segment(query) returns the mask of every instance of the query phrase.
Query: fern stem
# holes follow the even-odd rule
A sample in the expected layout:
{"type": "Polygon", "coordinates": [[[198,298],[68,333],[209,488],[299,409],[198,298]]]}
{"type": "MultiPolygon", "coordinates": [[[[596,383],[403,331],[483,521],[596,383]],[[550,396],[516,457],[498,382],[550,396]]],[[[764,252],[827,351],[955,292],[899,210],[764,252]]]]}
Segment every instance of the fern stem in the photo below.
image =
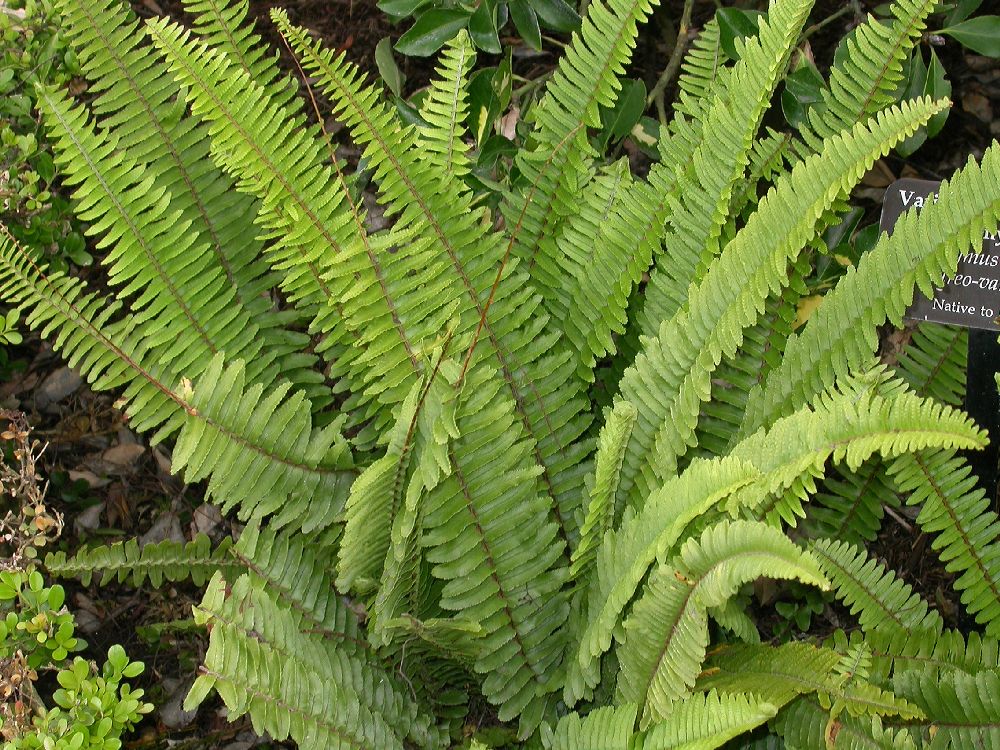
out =
{"type": "Polygon", "coordinates": [[[655,103],[661,125],[666,125],[666,117],[664,99],[665,89],[677,74],[690,36],[690,26],[694,0],[685,0],[674,46],[667,64],[647,98],[646,102],[647,108],[650,104],[655,103]]]}

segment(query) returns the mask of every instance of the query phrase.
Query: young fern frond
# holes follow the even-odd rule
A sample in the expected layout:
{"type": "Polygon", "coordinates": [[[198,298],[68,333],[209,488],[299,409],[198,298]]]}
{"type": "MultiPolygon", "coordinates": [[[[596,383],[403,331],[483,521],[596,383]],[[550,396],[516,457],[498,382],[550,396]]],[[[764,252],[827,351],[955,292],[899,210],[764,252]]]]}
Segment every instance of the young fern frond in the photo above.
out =
{"type": "Polygon", "coordinates": [[[670,706],[693,686],[700,670],[708,642],[707,608],[720,606],[744,584],[761,576],[799,581],[825,589],[829,586],[812,556],[796,547],[783,533],[758,523],[743,521],[723,522],[708,528],[697,540],[688,540],[671,564],[662,566],[653,572],[631,615],[624,623],[617,650],[621,671],[618,683],[618,699],[644,706],[640,713],[644,725],[663,719],[670,714],[670,706]]]}
{"type": "Polygon", "coordinates": [[[727,218],[734,187],[746,169],[754,139],[773,92],[783,73],[797,37],[812,5],[811,0],[783,0],[772,4],[765,20],[761,19],[759,36],[748,41],[737,64],[727,77],[725,87],[721,89],[705,116],[701,141],[679,184],[679,199],[669,219],[672,228],[665,239],[668,252],[661,255],[647,285],[642,316],[642,332],[649,337],[656,334],[662,321],[667,320],[686,304],[688,286],[704,272],[704,268],[720,251],[720,231],[727,218]]]}
{"type": "Polygon", "coordinates": [[[907,503],[922,505],[916,522],[925,532],[937,534],[931,546],[937,550],[948,571],[961,573],[954,583],[968,612],[983,626],[987,635],[1000,636],[1000,522],[996,513],[990,509],[990,502],[972,474],[967,462],[952,451],[926,451],[896,458],[888,468],[899,490],[910,493],[907,503]]]}
{"type": "Polygon", "coordinates": [[[468,155],[469,148],[463,139],[466,133],[465,124],[469,108],[467,90],[468,76],[476,60],[476,54],[467,32],[462,31],[444,47],[439,59],[436,78],[432,81],[420,110],[421,116],[430,126],[418,130],[424,158],[455,177],[463,177],[471,171],[471,164],[468,155]]]}
{"type": "Polygon", "coordinates": [[[520,259],[557,330],[563,325],[548,307],[549,301],[555,298],[561,285],[557,240],[564,218],[575,212],[576,194],[591,177],[590,161],[596,154],[588,139],[587,128],[600,127],[600,108],[613,106],[620,88],[619,80],[635,42],[638,26],[652,11],[656,0],[596,0],[590,4],[581,29],[574,35],[533,115],[535,122],[528,148],[519,152],[516,161],[526,186],[509,194],[502,208],[509,232],[513,235],[513,255],[520,259]]]}
{"type": "Polygon", "coordinates": [[[561,718],[555,728],[549,741],[550,750],[631,750],[635,745],[635,737],[634,726],[637,709],[636,704],[627,704],[622,706],[607,706],[598,708],[583,717],[574,712],[561,718]]]}
{"type": "Polygon", "coordinates": [[[821,149],[822,141],[887,107],[897,101],[896,90],[903,77],[903,64],[926,27],[926,20],[938,4],[933,0],[900,0],[890,5],[893,20],[888,23],[871,15],[846,38],[843,54],[837,54],[830,72],[828,86],[822,90],[822,101],[810,107],[800,133],[811,152],[821,149]]]}
{"type": "Polygon", "coordinates": [[[592,479],[588,483],[588,501],[579,544],[572,554],[571,574],[577,581],[586,581],[596,558],[597,552],[607,533],[617,527],[621,512],[615,505],[615,497],[624,449],[637,415],[635,407],[627,402],[621,402],[607,414],[607,428],[602,431],[602,439],[597,451],[598,457],[592,479]]]}
{"type": "Polygon", "coordinates": [[[1000,148],[994,146],[987,150],[980,164],[971,161],[940,188],[939,200],[922,209],[919,218],[914,211],[902,215],[891,236],[884,237],[862,258],[856,269],[851,268],[827,296],[802,331],[790,339],[781,365],[772,372],[765,383],[751,393],[742,432],[746,434],[797,408],[836,378],[869,362],[876,348],[876,328],[887,320],[898,324],[912,299],[915,284],[927,295],[933,296],[933,286],[945,275],[953,273],[959,257],[971,244],[980,245],[984,231],[995,226],[1000,217],[1000,148]]]}
{"type": "Polygon", "coordinates": [[[908,585],[863,552],[848,544],[834,540],[820,539],[807,546],[834,587],[838,597],[850,608],[865,632],[888,623],[899,629],[910,631],[921,630],[939,630],[944,626],[940,616],[936,611],[929,609],[927,603],[908,585]]]}
{"type": "Polygon", "coordinates": [[[676,470],[677,460],[690,444],[702,402],[710,396],[711,376],[723,356],[731,356],[742,341],[744,329],[755,323],[767,297],[785,284],[788,264],[812,235],[817,217],[885,151],[946,104],[924,100],[882,112],[870,128],[860,124],[849,134],[831,139],[822,155],[801,163],[789,176],[778,183],[700,283],[691,290],[689,307],[661,326],[657,338],[645,339],[643,351],[621,381],[621,398],[632,401],[640,411],[623,467],[621,491],[631,504],[640,506],[652,488],[676,470]],[[790,230],[780,235],[772,230],[778,223],[790,230]]]}
{"type": "Polygon", "coordinates": [[[249,12],[249,0],[182,0],[185,9],[191,18],[194,31],[210,46],[224,53],[255,82],[264,89],[268,97],[276,106],[295,108],[301,105],[294,101],[297,89],[292,80],[280,70],[277,64],[278,54],[270,52],[248,18],[249,12]]]}
{"type": "Polygon", "coordinates": [[[201,586],[217,572],[233,579],[246,569],[231,555],[232,540],[227,537],[214,548],[208,536],[200,534],[187,544],[168,540],[140,547],[137,541],[133,539],[108,545],[85,547],[69,558],[63,551],[47,554],[45,561],[46,572],[61,577],[78,577],[85,587],[95,580],[102,586],[114,580],[120,583],[127,581],[133,586],[138,587],[148,580],[151,585],[158,587],[165,581],[191,580],[195,585],[201,586]]]}

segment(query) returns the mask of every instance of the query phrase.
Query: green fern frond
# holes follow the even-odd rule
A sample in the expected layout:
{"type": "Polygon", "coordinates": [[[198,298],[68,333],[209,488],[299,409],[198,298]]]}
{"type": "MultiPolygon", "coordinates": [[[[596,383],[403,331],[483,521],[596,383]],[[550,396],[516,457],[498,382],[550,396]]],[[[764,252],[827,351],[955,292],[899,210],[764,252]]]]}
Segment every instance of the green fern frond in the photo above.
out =
{"type": "Polygon", "coordinates": [[[624,625],[617,652],[621,668],[618,684],[619,699],[641,703],[643,722],[668,716],[672,702],[681,697],[695,683],[708,643],[707,608],[720,606],[744,584],[761,576],[795,580],[825,588],[829,585],[812,557],[799,549],[780,532],[762,524],[744,521],[724,522],[707,529],[698,540],[690,539],[682,548],[672,564],[657,568],[624,625]]]}
{"type": "Polygon", "coordinates": [[[58,274],[47,275],[10,236],[0,238],[0,291],[10,303],[31,307],[25,323],[47,335],[55,330],[54,345],[96,390],[125,386],[125,407],[136,430],[160,429],[153,437],[154,442],[180,429],[172,459],[173,470],[191,483],[208,477],[208,492],[226,509],[239,505],[240,518],[273,514],[276,526],[293,524],[304,530],[320,529],[333,523],[342,508],[353,474],[351,452],[336,423],[313,433],[309,402],[301,391],[292,391],[288,383],[267,391],[258,383],[248,384],[245,369],[240,359],[224,367],[222,354],[212,357],[195,386],[171,373],[146,352],[146,336],[139,336],[131,325],[124,328],[107,322],[121,306],[84,292],[81,284],[58,274]],[[235,414],[234,406],[241,403],[248,407],[235,414]]]}
{"type": "Polygon", "coordinates": [[[937,612],[929,609],[927,604],[912,588],[866,554],[847,543],[826,539],[821,539],[810,543],[807,548],[813,553],[820,567],[832,583],[838,596],[858,619],[863,630],[868,631],[888,623],[905,630],[942,629],[943,621],[937,612]]]}
{"type": "Polygon", "coordinates": [[[923,323],[917,326],[898,361],[895,369],[911,386],[917,394],[930,396],[942,402],[955,406],[961,406],[965,399],[968,344],[968,330],[960,327],[923,323]]]}
{"type": "Polygon", "coordinates": [[[467,154],[469,148],[463,139],[466,133],[465,124],[469,108],[467,92],[468,77],[476,59],[475,51],[467,32],[463,30],[445,46],[438,58],[437,77],[433,79],[421,106],[420,115],[430,126],[419,128],[419,134],[425,159],[456,177],[464,177],[472,168],[467,154]]]}
{"type": "Polygon", "coordinates": [[[556,242],[563,218],[575,212],[577,193],[590,178],[590,160],[597,155],[588,140],[587,127],[600,127],[600,108],[613,106],[621,87],[619,77],[635,44],[638,26],[652,11],[655,0],[596,0],[590,3],[581,30],[575,33],[533,114],[535,124],[528,147],[519,153],[516,162],[527,187],[509,194],[502,208],[508,229],[514,239],[513,253],[521,262],[544,301],[548,313],[548,301],[557,296],[561,283],[556,242]]]}
{"type": "Polygon", "coordinates": [[[367,661],[358,659],[319,635],[299,632],[295,617],[244,575],[230,584],[219,575],[211,581],[202,603],[195,610],[197,622],[211,625],[209,645],[200,674],[184,702],[188,709],[196,707],[213,687],[220,695],[234,718],[248,713],[257,733],[268,733],[275,739],[293,738],[303,750],[334,748],[403,748],[406,739],[423,748],[443,747],[445,738],[411,698],[407,689],[385,670],[367,661]]]}
{"type": "Polygon", "coordinates": [[[281,71],[277,64],[278,55],[269,52],[260,35],[254,31],[252,22],[247,22],[249,7],[249,0],[182,0],[186,12],[192,17],[194,31],[210,46],[224,53],[248,74],[249,78],[263,88],[270,100],[280,107],[302,107],[295,100],[298,88],[289,77],[281,71]]]}
{"type": "MultiPolygon", "coordinates": [[[[914,670],[938,675],[957,670],[972,674],[982,671],[996,671],[1000,666],[1000,639],[971,631],[966,634],[953,630],[939,630],[909,631],[885,625],[864,634],[864,640],[873,653],[873,680],[879,684],[888,685],[892,675],[914,670]]],[[[851,642],[861,639],[861,633],[851,633],[851,642]]],[[[835,639],[846,637],[841,634],[835,634],[835,639]]]]}
{"type": "Polygon", "coordinates": [[[680,93],[675,108],[681,111],[692,102],[708,101],[718,76],[719,70],[726,59],[721,47],[721,36],[717,17],[713,16],[704,26],[690,44],[682,62],[677,82],[680,93]]]}
{"type": "Polygon", "coordinates": [[[828,710],[835,705],[852,716],[900,716],[908,719],[923,718],[923,711],[914,704],[864,680],[838,674],[837,669],[842,657],[835,651],[799,642],[792,642],[778,646],[742,644],[718,647],[709,660],[696,686],[698,690],[716,689],[721,693],[750,693],[777,706],[783,706],[799,695],[815,693],[821,705],[828,710]]]}
{"type": "Polygon", "coordinates": [[[601,434],[594,474],[589,483],[586,515],[581,527],[581,539],[572,556],[571,574],[577,581],[586,581],[598,553],[599,548],[607,533],[616,527],[620,512],[615,506],[615,497],[624,449],[637,415],[635,407],[627,402],[621,402],[607,414],[607,427],[601,434]]]}
{"type": "Polygon", "coordinates": [[[885,474],[885,462],[879,458],[873,458],[854,470],[844,467],[834,467],[821,486],[807,512],[802,528],[811,537],[825,537],[842,540],[847,543],[859,545],[876,540],[885,513],[884,508],[899,508],[902,503],[885,474]]]}
{"type": "Polygon", "coordinates": [[[900,491],[911,493],[906,503],[922,505],[916,522],[924,532],[936,535],[931,547],[937,550],[948,571],[961,573],[954,583],[969,614],[975,616],[976,622],[984,625],[987,635],[1000,636],[1000,522],[996,513],[990,510],[990,502],[972,474],[967,462],[952,451],[927,451],[895,459],[888,469],[900,491]]]}
{"type": "Polygon", "coordinates": [[[780,714],[775,727],[784,739],[785,746],[791,750],[810,750],[814,748],[825,748],[829,750],[917,750],[917,746],[906,732],[887,728],[880,716],[856,717],[848,715],[831,716],[830,710],[824,708],[815,696],[804,696],[791,704],[780,714]]]}
{"type": "MultiPolygon", "coordinates": [[[[179,91],[169,78],[160,76],[161,63],[150,46],[147,36],[128,6],[116,0],[61,0],[60,6],[85,74],[92,79],[91,92],[99,92],[90,107],[117,140],[117,149],[136,161],[134,168],[142,167],[142,179],[150,179],[169,194],[169,212],[180,211],[175,223],[190,222],[185,234],[193,236],[192,248],[204,242],[214,259],[207,255],[202,261],[213,275],[223,271],[227,285],[233,288],[237,301],[258,328],[264,345],[260,356],[274,373],[302,385],[311,384],[310,396],[321,396],[314,358],[300,353],[309,339],[284,327],[284,319],[273,311],[266,293],[274,282],[260,256],[262,245],[248,219],[257,212],[252,198],[235,192],[232,182],[210,163],[208,130],[203,124],[178,114],[174,98],[179,91]]],[[[115,190],[123,203],[131,200],[124,186],[115,190]]]]}
{"type": "Polygon", "coordinates": [[[140,547],[135,539],[112,544],[83,548],[70,558],[62,551],[50,553],[45,558],[45,569],[51,574],[61,577],[76,577],[86,586],[97,577],[101,586],[115,580],[120,583],[127,581],[134,587],[140,587],[147,579],[153,587],[160,587],[164,581],[180,581],[190,579],[196,586],[201,586],[218,571],[224,575],[234,578],[245,570],[229,553],[233,542],[228,537],[215,547],[205,534],[199,534],[187,544],[168,540],[140,547]]]}
{"type": "Polygon", "coordinates": [[[301,537],[295,537],[270,528],[249,525],[244,529],[234,548],[234,553],[257,586],[282,605],[295,619],[297,628],[344,645],[348,650],[365,651],[368,647],[354,612],[336,590],[332,577],[327,569],[329,552],[327,546],[314,544],[301,537]]]}
{"type": "Polygon", "coordinates": [[[896,102],[896,90],[903,77],[903,64],[926,28],[926,20],[936,7],[936,0],[898,0],[888,5],[894,19],[888,23],[871,15],[845,39],[843,54],[838,54],[831,69],[828,87],[822,91],[822,101],[809,108],[808,123],[799,130],[812,151],[818,150],[821,141],[896,102]]]}
{"type": "Polygon", "coordinates": [[[39,104],[52,134],[67,184],[73,185],[77,217],[91,223],[90,234],[99,236],[98,248],[111,247],[105,261],[111,282],[120,298],[132,298],[129,326],[147,326],[146,346],[177,377],[199,375],[216,352],[226,352],[252,363],[251,378],[270,384],[273,378],[273,357],[265,356],[257,327],[236,300],[235,293],[197,232],[189,232],[190,223],[171,203],[171,195],[122,150],[119,139],[109,135],[102,139],[88,120],[84,107],[72,107],[61,92],[39,89],[39,104]]]}
{"type": "Polygon", "coordinates": [[[535,443],[535,460],[543,467],[542,484],[556,502],[554,513],[567,540],[576,540],[575,520],[585,468],[581,465],[590,449],[589,440],[579,440],[590,424],[582,389],[551,336],[540,336],[539,306],[524,276],[503,264],[506,257],[501,234],[483,232],[488,220],[482,209],[473,209],[471,194],[443,170],[430,169],[416,146],[416,133],[400,123],[394,112],[378,101],[379,90],[365,83],[362,74],[339,55],[323,48],[276,10],[273,15],[278,26],[323,90],[334,99],[334,111],[351,129],[356,142],[363,146],[389,215],[399,213],[398,224],[422,235],[420,254],[400,248],[394,257],[394,266],[411,265],[405,277],[397,267],[386,274],[409,292],[420,276],[426,286],[396,298],[397,314],[415,329],[412,339],[429,338],[444,325],[436,317],[433,306],[454,302],[460,316],[454,335],[458,344],[467,348],[462,368],[484,359],[496,368],[508,390],[525,435],[535,443]]]}
{"type": "Polygon", "coordinates": [[[274,528],[290,525],[307,533],[330,526],[338,519],[354,476],[349,447],[340,432],[341,419],[320,430],[313,431],[308,400],[301,391],[292,391],[288,384],[266,391],[258,384],[248,384],[241,360],[226,365],[218,354],[186,396],[192,408],[203,420],[189,420],[178,437],[172,456],[174,472],[182,472],[188,484],[207,478],[207,496],[217,498],[224,512],[238,505],[238,518],[259,519],[268,514],[274,528]],[[233,405],[239,403],[245,406],[241,414],[233,414],[233,405]]]}
{"type": "Polygon", "coordinates": [[[711,750],[725,745],[729,740],[752,730],[772,718],[778,710],[775,706],[750,696],[737,694],[720,694],[714,691],[686,696],[671,705],[669,713],[650,728],[643,738],[642,750],[711,750]]]}
{"type": "Polygon", "coordinates": [[[256,222],[265,234],[268,261],[281,278],[281,287],[290,303],[314,318],[311,330],[325,334],[323,347],[357,359],[367,350],[364,340],[343,330],[344,299],[352,298],[342,280],[330,277],[334,260],[343,255],[352,257],[365,251],[365,235],[350,206],[340,174],[327,164],[327,149],[316,128],[307,126],[302,115],[292,113],[225,55],[206,46],[189,32],[160,18],[147,24],[149,34],[166,59],[168,68],[182,87],[194,113],[208,122],[213,141],[212,158],[238,180],[238,187],[260,200],[256,222]]]}
{"type": "Polygon", "coordinates": [[[549,750],[632,750],[635,746],[635,734],[633,729],[637,711],[635,704],[628,704],[623,706],[607,706],[598,708],[583,717],[574,712],[562,717],[559,721],[548,741],[549,750]]]}
{"type": "MultiPolygon", "coordinates": [[[[896,692],[920,706],[927,717],[925,721],[900,723],[900,727],[910,732],[915,738],[933,747],[974,748],[991,748],[1000,746],[1000,675],[995,671],[982,671],[972,675],[959,671],[939,675],[909,671],[893,677],[893,686],[896,692]]],[[[887,725],[893,725],[892,720],[887,720],[887,725]]]]}
{"type": "Polygon", "coordinates": [[[456,410],[459,438],[449,444],[450,472],[444,480],[426,495],[423,544],[435,577],[445,581],[439,606],[483,627],[483,635],[475,670],[484,675],[483,693],[500,708],[499,715],[505,720],[521,714],[522,733],[530,733],[541,719],[551,677],[562,657],[564,634],[562,627],[568,616],[567,595],[563,586],[569,576],[555,522],[548,519],[550,505],[534,484],[539,468],[529,460],[531,448],[525,441],[517,441],[516,418],[509,399],[498,398],[503,385],[485,368],[468,373],[456,410]]]}
{"type": "Polygon", "coordinates": [[[655,335],[661,323],[686,305],[688,288],[697,278],[699,264],[706,265],[720,252],[720,231],[727,218],[735,184],[742,176],[749,162],[751,147],[774,90],[782,75],[801,28],[812,6],[812,0],[783,0],[771,4],[766,20],[761,19],[759,35],[748,42],[739,61],[726,79],[726,88],[720,91],[706,114],[701,143],[687,166],[679,188],[679,200],[669,219],[672,229],[665,239],[668,252],[660,256],[646,288],[641,327],[644,335],[655,335]]]}
{"type": "Polygon", "coordinates": [[[860,125],[850,134],[831,139],[821,157],[814,157],[798,165],[761,203],[760,207],[691,293],[690,306],[660,327],[659,336],[644,341],[644,350],[622,379],[620,397],[631,401],[639,408],[639,415],[623,468],[621,490],[631,503],[640,505],[653,487],[675,471],[678,458],[690,444],[702,402],[710,396],[711,376],[723,356],[731,356],[742,342],[744,329],[755,323],[767,297],[783,286],[788,264],[812,235],[817,217],[879,156],[945,104],[925,101],[882,112],[872,126],[860,125]],[[790,227],[787,233],[774,233],[773,226],[790,227]]]}
{"type": "Polygon", "coordinates": [[[943,275],[953,274],[960,255],[982,241],[983,232],[996,226],[1000,216],[1000,148],[994,146],[987,150],[980,164],[971,161],[940,188],[939,200],[925,207],[918,218],[914,211],[902,215],[891,236],[883,237],[874,248],[863,256],[856,270],[850,269],[811,317],[802,332],[790,339],[781,365],[771,373],[764,385],[752,392],[742,432],[752,431],[797,408],[837,377],[870,361],[877,344],[876,328],[887,320],[897,325],[913,298],[914,286],[930,297],[943,275]]]}
{"type": "Polygon", "coordinates": [[[588,593],[586,625],[580,637],[575,663],[571,661],[565,697],[567,704],[584,695],[580,685],[594,686],[598,677],[596,661],[609,648],[613,627],[655,558],[664,561],[689,524],[715,507],[762,516],[779,516],[791,524],[801,512],[801,502],[809,497],[813,478],[821,476],[829,461],[857,466],[877,451],[889,457],[900,451],[919,449],[926,438],[948,447],[959,433],[963,440],[982,441],[982,435],[965,415],[901,390],[899,381],[882,381],[871,377],[846,384],[843,390],[817,402],[815,411],[802,410],[744,441],[723,458],[693,461],[681,475],[668,481],[650,497],[640,512],[627,516],[617,531],[604,537],[588,593]]]}

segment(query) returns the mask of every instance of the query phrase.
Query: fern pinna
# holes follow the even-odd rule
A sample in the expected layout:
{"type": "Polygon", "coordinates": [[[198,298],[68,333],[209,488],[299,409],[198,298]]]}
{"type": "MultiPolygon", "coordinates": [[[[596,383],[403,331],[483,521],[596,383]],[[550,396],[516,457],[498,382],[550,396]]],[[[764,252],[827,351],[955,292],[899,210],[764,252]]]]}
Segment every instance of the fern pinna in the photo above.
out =
{"type": "Polygon", "coordinates": [[[137,20],[120,0],[58,0],[93,93],[86,106],[55,90],[40,90],[42,115],[55,141],[59,167],[108,272],[106,293],[52,269],[0,228],[0,290],[96,389],[119,389],[130,422],[172,445],[172,469],[246,524],[236,543],[105,547],[47,559],[51,573],[157,582],[188,576],[208,587],[194,619],[210,628],[204,661],[187,701],[192,708],[216,691],[233,717],[248,715],[257,730],[306,748],[446,747],[460,741],[465,715],[479,694],[530,748],[712,748],[749,733],[761,747],[849,747],[987,746],[1000,744],[995,688],[1000,620],[998,526],[957,452],[983,446],[988,437],[955,408],[962,388],[960,341],[934,327],[919,330],[897,363],[875,361],[879,326],[899,323],[917,285],[925,291],[1000,217],[1000,151],[992,148],[942,186],[940,201],[902,219],[829,293],[803,329],[790,325],[825,230],[839,220],[853,187],[872,164],[950,103],[918,99],[896,104],[894,90],[934,2],[898,0],[888,24],[871,17],[852,32],[821,96],[795,132],[759,131],[813,6],[808,0],[777,0],[728,62],[715,20],[701,31],[681,68],[679,100],[659,139],[660,158],[644,178],[605,158],[590,135],[613,102],[650,0],[594,0],[543,95],[524,114],[525,133],[496,211],[482,197],[466,128],[474,51],[463,31],[446,46],[415,125],[404,120],[357,68],[275,10],[271,18],[307,78],[360,149],[388,226],[370,223],[361,184],[307,115],[296,88],[247,21],[247,3],[185,0],[192,24],[137,20]],[[957,633],[897,575],[856,545],[877,535],[885,506],[921,505],[916,523],[932,538],[981,632],[957,633]],[[763,576],[815,587],[848,606],[858,626],[819,642],[766,643],[747,609],[749,583],[763,576]]]}

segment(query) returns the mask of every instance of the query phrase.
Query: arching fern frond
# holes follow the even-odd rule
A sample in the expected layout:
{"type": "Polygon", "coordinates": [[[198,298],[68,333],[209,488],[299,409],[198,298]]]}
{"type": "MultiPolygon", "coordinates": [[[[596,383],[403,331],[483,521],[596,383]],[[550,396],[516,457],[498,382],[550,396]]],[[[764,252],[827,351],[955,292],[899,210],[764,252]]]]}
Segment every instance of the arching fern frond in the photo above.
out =
{"type": "Polygon", "coordinates": [[[940,188],[939,200],[921,209],[919,219],[914,211],[902,215],[891,236],[883,237],[874,248],[863,256],[856,270],[851,268],[827,296],[801,332],[790,339],[781,366],[772,372],[764,385],[751,394],[742,433],[750,432],[797,408],[837,377],[870,361],[877,344],[876,328],[887,320],[897,325],[913,297],[915,284],[928,296],[944,274],[953,274],[959,257],[972,243],[980,244],[984,232],[1000,219],[1000,148],[994,146],[986,151],[980,164],[971,161],[940,188]]]}
{"type": "Polygon", "coordinates": [[[925,101],[882,112],[870,128],[861,124],[848,135],[833,138],[820,156],[802,163],[761,202],[759,209],[713,265],[707,276],[691,291],[690,306],[660,327],[659,336],[644,341],[644,350],[622,379],[620,397],[632,401],[640,410],[623,468],[621,490],[633,504],[640,505],[653,487],[676,471],[677,457],[683,454],[691,440],[702,402],[710,395],[711,376],[723,356],[731,356],[742,341],[744,329],[755,323],[767,297],[784,285],[788,264],[814,232],[815,221],[836,196],[852,185],[875,159],[946,103],[925,101]],[[790,231],[779,235],[771,229],[779,223],[790,231]]]}
{"type": "Polygon", "coordinates": [[[926,438],[948,447],[959,433],[971,444],[978,444],[984,437],[964,415],[900,390],[899,381],[882,382],[875,376],[845,384],[844,390],[819,401],[813,410],[802,410],[737,445],[726,457],[712,460],[696,460],[679,476],[664,483],[638,513],[627,515],[618,530],[604,537],[588,592],[586,624],[567,678],[566,703],[582,696],[581,683],[593,687],[599,677],[595,661],[606,651],[619,618],[655,558],[665,561],[691,521],[718,517],[722,510],[780,517],[792,524],[811,491],[814,478],[822,475],[829,461],[857,466],[877,451],[889,457],[900,451],[917,450],[926,438]]]}
{"type": "Polygon", "coordinates": [[[837,594],[857,617],[863,630],[868,631],[888,623],[898,628],[911,631],[943,628],[943,622],[939,614],[929,608],[926,602],[892,572],[851,545],[838,541],[822,539],[810,543],[807,548],[813,553],[820,567],[832,583],[837,594]]]}
{"type": "Polygon", "coordinates": [[[672,563],[656,570],[624,626],[617,652],[622,671],[617,685],[620,700],[637,702],[644,707],[641,714],[645,723],[666,717],[672,704],[693,686],[701,667],[708,641],[706,608],[720,606],[744,584],[761,576],[796,580],[824,588],[829,586],[814,559],[773,528],[752,521],[720,522],[710,527],[696,540],[688,540],[672,563]]]}
{"type": "Polygon", "coordinates": [[[112,544],[83,548],[71,557],[60,551],[46,555],[45,568],[51,574],[62,577],[77,577],[86,586],[96,579],[101,586],[111,581],[128,582],[135,587],[140,587],[147,579],[153,587],[159,587],[165,581],[180,581],[189,579],[200,587],[218,571],[233,579],[246,569],[231,555],[232,540],[227,537],[218,546],[213,546],[208,536],[200,534],[187,543],[166,540],[141,547],[135,539],[112,544]]]}
{"type": "MultiPolygon", "coordinates": [[[[162,65],[134,14],[119,0],[62,0],[60,6],[85,74],[92,79],[91,92],[99,92],[90,107],[117,140],[117,149],[136,161],[134,169],[142,168],[142,179],[151,180],[169,194],[169,212],[180,211],[175,222],[190,222],[185,234],[192,236],[192,248],[205,243],[209,252],[197,261],[213,275],[222,271],[240,306],[258,328],[263,344],[260,357],[271,370],[265,381],[270,383],[277,374],[296,383],[311,384],[310,395],[321,397],[314,358],[300,353],[309,339],[286,328],[282,317],[275,313],[266,294],[274,282],[260,256],[262,245],[249,218],[257,212],[252,198],[236,192],[230,179],[210,163],[208,131],[204,124],[177,114],[178,88],[169,77],[160,75],[162,65]]],[[[123,202],[131,200],[123,185],[115,191],[123,202]]]]}
{"type": "Polygon", "coordinates": [[[98,390],[124,386],[125,408],[136,430],[158,429],[153,442],[180,430],[172,459],[172,470],[191,482],[209,478],[208,490],[226,509],[238,505],[240,518],[274,514],[274,523],[308,530],[323,528],[332,523],[341,510],[353,475],[351,454],[336,422],[314,433],[308,399],[287,384],[266,391],[260,383],[248,384],[245,369],[240,359],[226,366],[221,353],[212,358],[196,383],[180,380],[146,353],[146,337],[137,335],[133,327],[110,324],[107,320],[120,310],[120,305],[84,292],[81,284],[58,274],[47,275],[9,235],[0,237],[0,291],[10,303],[31,308],[25,323],[47,334],[55,331],[54,346],[98,390]],[[238,414],[235,405],[244,404],[238,414]]]}
{"type": "Polygon", "coordinates": [[[977,622],[985,626],[986,634],[1000,636],[1000,519],[990,508],[990,502],[972,474],[967,462],[952,451],[927,451],[908,456],[901,456],[895,459],[888,469],[901,492],[909,492],[908,504],[922,505],[917,521],[922,530],[936,535],[931,547],[937,550],[948,571],[961,573],[954,583],[969,614],[975,616],[977,622]]]}
{"type": "Polygon", "coordinates": [[[759,22],[759,36],[748,41],[738,62],[706,113],[701,141],[680,182],[678,201],[669,219],[672,228],[665,240],[668,252],[661,255],[647,285],[642,316],[642,333],[655,336],[661,322],[668,319],[687,302],[688,287],[698,277],[698,264],[706,264],[720,252],[720,231],[727,218],[735,184],[742,177],[748,163],[754,138],[804,22],[813,4],[811,0],[782,0],[771,4],[767,17],[759,22]]]}

